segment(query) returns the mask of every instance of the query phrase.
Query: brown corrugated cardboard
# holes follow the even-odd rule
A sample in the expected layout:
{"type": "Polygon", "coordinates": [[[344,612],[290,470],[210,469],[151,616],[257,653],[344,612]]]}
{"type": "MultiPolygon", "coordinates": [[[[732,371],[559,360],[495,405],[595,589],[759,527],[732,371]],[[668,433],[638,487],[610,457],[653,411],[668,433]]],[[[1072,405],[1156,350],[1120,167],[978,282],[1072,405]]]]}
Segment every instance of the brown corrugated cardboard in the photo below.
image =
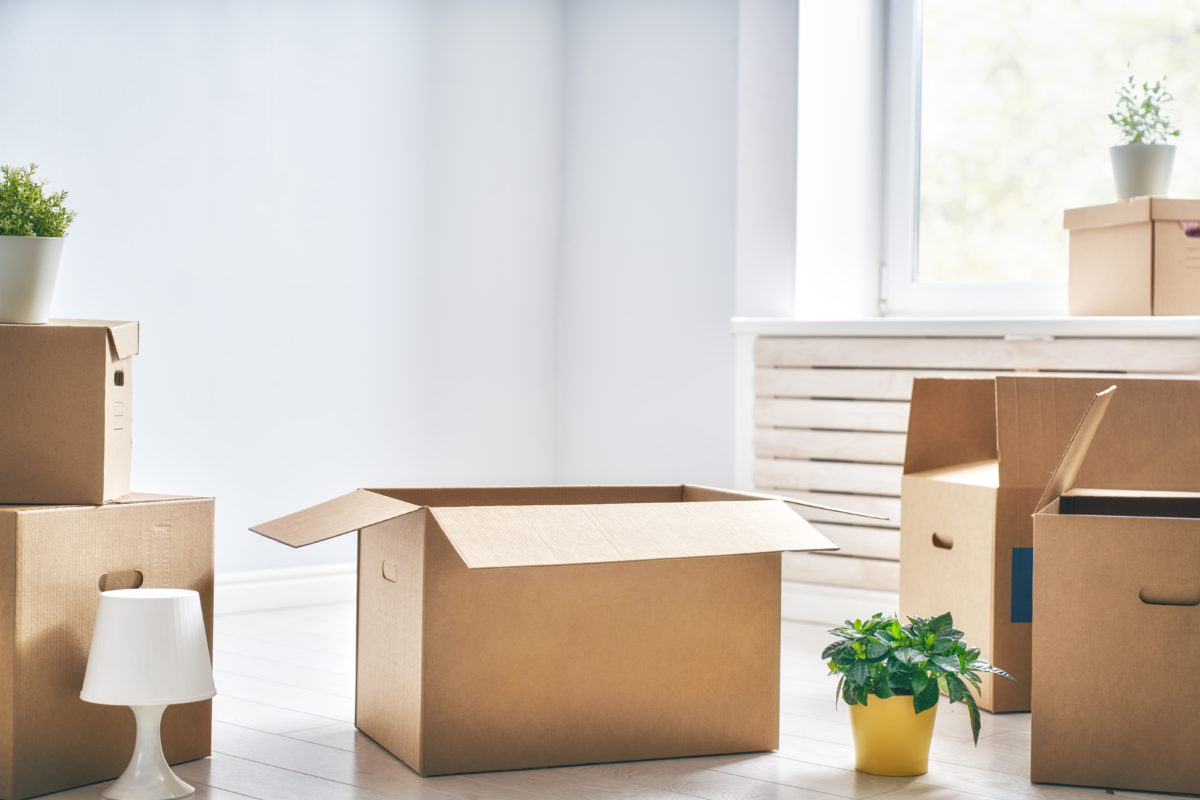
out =
{"type": "MultiPolygon", "coordinates": [[[[1031,666],[1033,539],[1031,516],[1064,447],[1074,431],[1079,412],[1096,392],[1115,382],[1109,378],[1062,378],[1039,376],[1006,376],[993,379],[919,379],[914,383],[902,491],[900,613],[926,616],[950,610],[969,641],[983,650],[983,656],[1014,675],[1016,682],[984,678],[979,706],[990,711],[1030,710],[1031,666]]],[[[1099,456],[1085,468],[1090,486],[1117,487],[1129,474],[1144,475],[1154,453],[1151,439],[1105,433],[1095,447],[1099,456]]],[[[1200,382],[1188,379],[1161,381],[1124,378],[1117,381],[1132,396],[1196,392],[1200,382]]],[[[1115,413],[1114,431],[1137,430],[1142,421],[1130,412],[1115,413]]]]}
{"type": "Polygon", "coordinates": [[[1138,197],[1110,204],[1067,210],[1064,214],[1064,227],[1070,231],[1068,305],[1070,314],[1081,315],[1200,315],[1200,201],[1155,197],[1138,197]]]}
{"type": "Polygon", "coordinates": [[[356,726],[423,775],[774,749],[778,743],[780,551],[834,549],[833,545],[778,499],[691,486],[364,489],[252,529],[288,545],[299,546],[360,529],[356,726]]]}
{"type": "Polygon", "coordinates": [[[138,351],[138,323],[54,319],[46,325],[0,324],[0,365],[4,366],[0,387],[0,503],[99,505],[129,492],[132,413],[132,358],[138,351]]]}
{"type": "Polygon", "coordinates": [[[1196,431],[1200,429],[1200,393],[1194,383],[1163,382],[1156,390],[1133,393],[1125,386],[1095,396],[1051,479],[1034,520],[1035,545],[1033,663],[1035,673],[1031,735],[1031,774],[1033,781],[1191,794],[1200,793],[1200,685],[1195,678],[1200,656],[1200,459],[1196,431]],[[1099,486],[1088,478],[1093,465],[1128,466],[1126,477],[1115,486],[1099,486]],[[1101,447],[1105,437],[1129,443],[1121,458],[1101,447]]]}
{"type": "MultiPolygon", "coordinates": [[[[79,698],[101,588],[168,587],[198,590],[211,643],[213,572],[213,500],[135,495],[101,506],[0,506],[0,800],[15,800],[118,776],[126,766],[133,750],[134,720],[129,709],[85,703],[79,698]]],[[[162,723],[164,751],[172,764],[203,757],[210,753],[211,702],[169,706],[162,723]]]]}

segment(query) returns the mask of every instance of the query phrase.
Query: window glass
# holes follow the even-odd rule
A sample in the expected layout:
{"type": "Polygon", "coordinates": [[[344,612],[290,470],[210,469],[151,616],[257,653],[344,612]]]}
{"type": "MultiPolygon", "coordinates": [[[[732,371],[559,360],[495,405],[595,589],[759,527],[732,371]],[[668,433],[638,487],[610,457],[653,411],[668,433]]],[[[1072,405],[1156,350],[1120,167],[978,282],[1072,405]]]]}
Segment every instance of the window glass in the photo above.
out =
{"type": "Polygon", "coordinates": [[[997,1],[925,0],[923,15],[921,86],[918,281],[1061,281],[1066,279],[1067,237],[1061,226],[1063,209],[1115,201],[1108,150],[1121,139],[1106,115],[1115,108],[1116,92],[1131,70],[1141,81],[1163,78],[1176,100],[1168,109],[1182,135],[1174,140],[1177,151],[1170,196],[1200,198],[1200,4],[1193,0],[1013,0],[997,1]]]}

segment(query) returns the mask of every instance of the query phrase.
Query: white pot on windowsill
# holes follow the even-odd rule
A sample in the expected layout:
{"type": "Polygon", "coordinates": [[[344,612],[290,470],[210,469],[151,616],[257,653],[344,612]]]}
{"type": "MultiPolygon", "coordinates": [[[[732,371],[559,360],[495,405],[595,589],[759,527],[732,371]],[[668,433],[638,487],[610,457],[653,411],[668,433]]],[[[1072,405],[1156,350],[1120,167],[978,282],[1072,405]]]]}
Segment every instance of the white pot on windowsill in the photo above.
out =
{"type": "Polygon", "coordinates": [[[1163,196],[1167,194],[1176,149],[1174,145],[1160,144],[1132,143],[1110,147],[1110,154],[1118,198],[1123,199],[1147,195],[1163,196]]]}
{"type": "Polygon", "coordinates": [[[0,323],[44,324],[48,321],[63,242],[63,237],[11,236],[0,236],[0,323]]]}

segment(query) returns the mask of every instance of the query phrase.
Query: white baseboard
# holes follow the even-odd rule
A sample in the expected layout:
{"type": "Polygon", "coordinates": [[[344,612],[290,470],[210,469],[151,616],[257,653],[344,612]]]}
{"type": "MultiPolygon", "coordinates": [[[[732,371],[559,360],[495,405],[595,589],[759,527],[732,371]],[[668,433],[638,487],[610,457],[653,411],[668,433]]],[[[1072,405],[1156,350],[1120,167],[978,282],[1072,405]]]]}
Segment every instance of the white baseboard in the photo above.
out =
{"type": "Polygon", "coordinates": [[[848,619],[864,619],[877,612],[896,615],[898,608],[898,593],[885,591],[805,583],[785,580],[782,585],[781,602],[781,616],[785,620],[816,623],[833,626],[839,625],[848,619]]]}
{"type": "Polygon", "coordinates": [[[347,602],[354,602],[356,598],[357,567],[355,561],[335,564],[218,573],[215,579],[214,602],[216,614],[240,613],[290,607],[347,602]]]}

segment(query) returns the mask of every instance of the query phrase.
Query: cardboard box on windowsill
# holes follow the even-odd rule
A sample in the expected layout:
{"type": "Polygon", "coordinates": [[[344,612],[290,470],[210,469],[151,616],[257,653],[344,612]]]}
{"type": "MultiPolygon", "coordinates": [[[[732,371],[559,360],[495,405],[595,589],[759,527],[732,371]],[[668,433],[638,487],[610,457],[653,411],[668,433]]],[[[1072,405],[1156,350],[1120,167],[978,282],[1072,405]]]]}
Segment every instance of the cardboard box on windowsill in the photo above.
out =
{"type": "Polygon", "coordinates": [[[1200,394],[1192,382],[1159,382],[1152,392],[1131,393],[1125,385],[1095,396],[1047,486],[1034,521],[1034,561],[1033,710],[1031,725],[1031,776],[1034,781],[1183,794],[1200,794],[1200,681],[1196,680],[1200,654],[1200,419],[1200,394]],[[1088,475],[1094,461],[1105,458],[1104,440],[1126,442],[1125,475],[1119,483],[1098,485],[1088,475]]]}
{"type": "Polygon", "coordinates": [[[78,320],[52,320],[44,325],[0,324],[0,456],[0,503],[17,504],[93,505],[119,498],[130,491],[132,404],[132,359],[139,349],[139,323],[78,320]]]}
{"type": "Polygon", "coordinates": [[[779,499],[685,485],[361,490],[252,529],[290,546],[302,546],[359,529],[356,726],[423,776],[428,775],[766,750],[778,747],[781,551],[837,549],[779,499]]]}
{"type": "MultiPolygon", "coordinates": [[[[1049,477],[1075,429],[1080,413],[1095,393],[1117,382],[1128,396],[1149,402],[1167,386],[1191,395],[1200,406],[1200,381],[1193,379],[1155,380],[1025,375],[980,379],[918,379],[914,381],[902,484],[900,614],[928,616],[950,610],[969,642],[981,648],[984,657],[1014,676],[1016,682],[984,676],[979,705],[989,711],[1029,711],[1032,691],[1039,679],[1031,654],[1033,632],[1042,611],[1033,600],[1034,564],[1041,564],[1034,542],[1032,517],[1049,477]]],[[[1089,486],[1119,487],[1155,453],[1146,443],[1112,435],[1098,439],[1084,474],[1089,486]]],[[[1118,425],[1132,429],[1145,423],[1136,402],[1113,410],[1118,425]]]]}
{"type": "Polygon", "coordinates": [[[1138,197],[1109,204],[1067,210],[1064,214],[1064,228],[1070,231],[1068,306],[1071,315],[1200,315],[1200,200],[1173,199],[1161,197],[1138,197]]]}
{"type": "MultiPolygon", "coordinates": [[[[124,770],[134,749],[135,720],[127,708],[86,703],[80,697],[100,590],[141,586],[191,589],[199,592],[211,649],[213,584],[213,499],[131,494],[101,506],[0,506],[0,799],[16,800],[117,777],[124,770]]],[[[169,706],[162,721],[162,739],[167,759],[174,764],[210,755],[211,701],[169,706]]]]}

